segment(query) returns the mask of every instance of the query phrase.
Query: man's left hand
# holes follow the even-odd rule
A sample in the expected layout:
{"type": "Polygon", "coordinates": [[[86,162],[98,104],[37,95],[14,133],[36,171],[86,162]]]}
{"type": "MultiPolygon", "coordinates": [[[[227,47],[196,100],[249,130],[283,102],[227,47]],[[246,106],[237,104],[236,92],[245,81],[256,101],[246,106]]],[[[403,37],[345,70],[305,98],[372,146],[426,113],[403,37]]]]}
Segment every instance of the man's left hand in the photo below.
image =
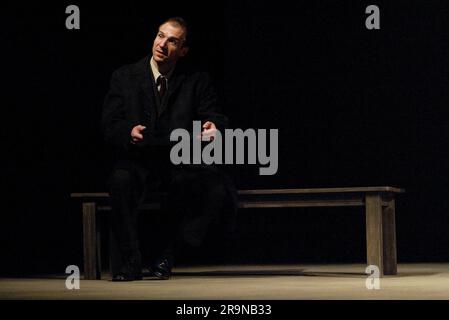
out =
{"type": "Polygon", "coordinates": [[[213,141],[215,138],[217,131],[217,129],[214,123],[209,121],[208,121],[202,126],[203,130],[201,134],[201,140],[204,141],[213,141]]]}

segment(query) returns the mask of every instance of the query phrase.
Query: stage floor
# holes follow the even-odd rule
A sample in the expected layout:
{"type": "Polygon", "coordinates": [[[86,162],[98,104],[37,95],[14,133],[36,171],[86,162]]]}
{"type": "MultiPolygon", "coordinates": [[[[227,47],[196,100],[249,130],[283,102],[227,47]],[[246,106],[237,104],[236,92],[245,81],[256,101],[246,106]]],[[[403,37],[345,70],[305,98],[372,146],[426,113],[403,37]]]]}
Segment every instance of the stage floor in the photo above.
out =
{"type": "Polygon", "coordinates": [[[417,263],[415,264],[398,264],[398,276],[387,276],[380,279],[380,290],[368,290],[366,286],[367,274],[365,274],[365,265],[360,264],[328,265],[234,265],[179,267],[175,268],[173,277],[170,281],[147,280],[121,283],[111,282],[108,274],[100,281],[80,280],[80,290],[67,290],[65,284],[65,275],[25,278],[0,278],[0,299],[82,299],[183,300],[238,300],[242,299],[255,300],[271,299],[275,300],[310,299],[364,299],[416,299],[449,300],[449,263],[417,263]]]}

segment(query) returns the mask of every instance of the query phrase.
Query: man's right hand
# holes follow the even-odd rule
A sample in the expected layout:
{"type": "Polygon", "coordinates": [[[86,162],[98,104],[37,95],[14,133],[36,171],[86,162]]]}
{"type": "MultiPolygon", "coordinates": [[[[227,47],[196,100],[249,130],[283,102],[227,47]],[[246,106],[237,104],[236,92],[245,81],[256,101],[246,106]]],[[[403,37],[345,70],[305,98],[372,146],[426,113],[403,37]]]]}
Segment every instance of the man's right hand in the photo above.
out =
{"type": "Polygon", "coordinates": [[[142,133],[146,128],[145,126],[139,125],[133,128],[131,132],[131,142],[134,143],[139,142],[143,140],[143,136],[142,133]]]}

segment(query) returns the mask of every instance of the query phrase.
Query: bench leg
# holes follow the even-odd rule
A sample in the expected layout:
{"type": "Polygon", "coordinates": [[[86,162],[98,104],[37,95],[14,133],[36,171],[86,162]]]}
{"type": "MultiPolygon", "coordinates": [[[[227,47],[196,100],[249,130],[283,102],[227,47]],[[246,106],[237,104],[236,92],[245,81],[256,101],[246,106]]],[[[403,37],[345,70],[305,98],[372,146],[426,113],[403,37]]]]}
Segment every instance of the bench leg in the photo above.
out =
{"type": "Polygon", "coordinates": [[[83,203],[83,228],[84,250],[84,279],[89,280],[93,280],[101,278],[98,271],[98,263],[97,254],[99,254],[98,250],[97,241],[98,236],[96,226],[96,204],[91,202],[87,203],[83,203]]]}
{"type": "Polygon", "coordinates": [[[383,247],[382,222],[382,199],[380,194],[366,194],[365,198],[366,214],[366,230],[367,252],[367,265],[374,265],[378,267],[380,272],[380,276],[384,275],[383,247]]]}
{"type": "Polygon", "coordinates": [[[396,239],[395,216],[395,201],[393,197],[390,197],[387,201],[388,205],[385,207],[383,207],[382,214],[383,245],[383,257],[384,275],[397,275],[397,262],[396,239]]]}
{"type": "Polygon", "coordinates": [[[101,261],[101,223],[99,226],[98,221],[96,221],[96,241],[97,239],[96,246],[96,263],[97,261],[96,268],[96,278],[97,280],[101,280],[101,272],[102,268],[101,261]]]}

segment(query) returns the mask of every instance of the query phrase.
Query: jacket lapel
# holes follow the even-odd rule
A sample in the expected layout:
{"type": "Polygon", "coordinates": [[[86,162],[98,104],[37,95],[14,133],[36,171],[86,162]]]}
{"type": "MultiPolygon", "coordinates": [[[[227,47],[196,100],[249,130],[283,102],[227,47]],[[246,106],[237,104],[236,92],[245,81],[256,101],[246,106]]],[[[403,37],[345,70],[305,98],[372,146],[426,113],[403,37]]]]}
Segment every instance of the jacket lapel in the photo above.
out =
{"type": "Polygon", "coordinates": [[[143,79],[142,81],[141,90],[143,91],[144,99],[143,109],[146,119],[150,121],[151,125],[155,125],[155,119],[154,115],[157,115],[157,110],[159,106],[159,102],[154,92],[155,92],[153,76],[151,70],[149,59],[149,57],[146,58],[142,70],[142,75],[143,79]]]}
{"type": "Polygon", "coordinates": [[[180,70],[175,68],[173,74],[170,78],[168,82],[168,91],[163,100],[161,103],[161,107],[160,116],[167,108],[167,107],[171,102],[173,97],[179,88],[185,78],[185,74],[180,71],[180,70]]]}
{"type": "MultiPolygon", "coordinates": [[[[151,56],[148,56],[145,60],[142,70],[143,79],[141,88],[147,101],[144,104],[144,110],[145,116],[150,117],[153,121],[155,117],[151,117],[151,115],[158,115],[159,118],[164,111],[165,111],[173,98],[173,97],[186,77],[181,67],[176,67],[173,73],[168,82],[168,91],[163,100],[164,101],[159,101],[160,99],[156,96],[157,90],[155,89],[154,78],[151,70],[150,61],[151,56]]],[[[155,122],[151,121],[152,125],[155,122]]]]}

